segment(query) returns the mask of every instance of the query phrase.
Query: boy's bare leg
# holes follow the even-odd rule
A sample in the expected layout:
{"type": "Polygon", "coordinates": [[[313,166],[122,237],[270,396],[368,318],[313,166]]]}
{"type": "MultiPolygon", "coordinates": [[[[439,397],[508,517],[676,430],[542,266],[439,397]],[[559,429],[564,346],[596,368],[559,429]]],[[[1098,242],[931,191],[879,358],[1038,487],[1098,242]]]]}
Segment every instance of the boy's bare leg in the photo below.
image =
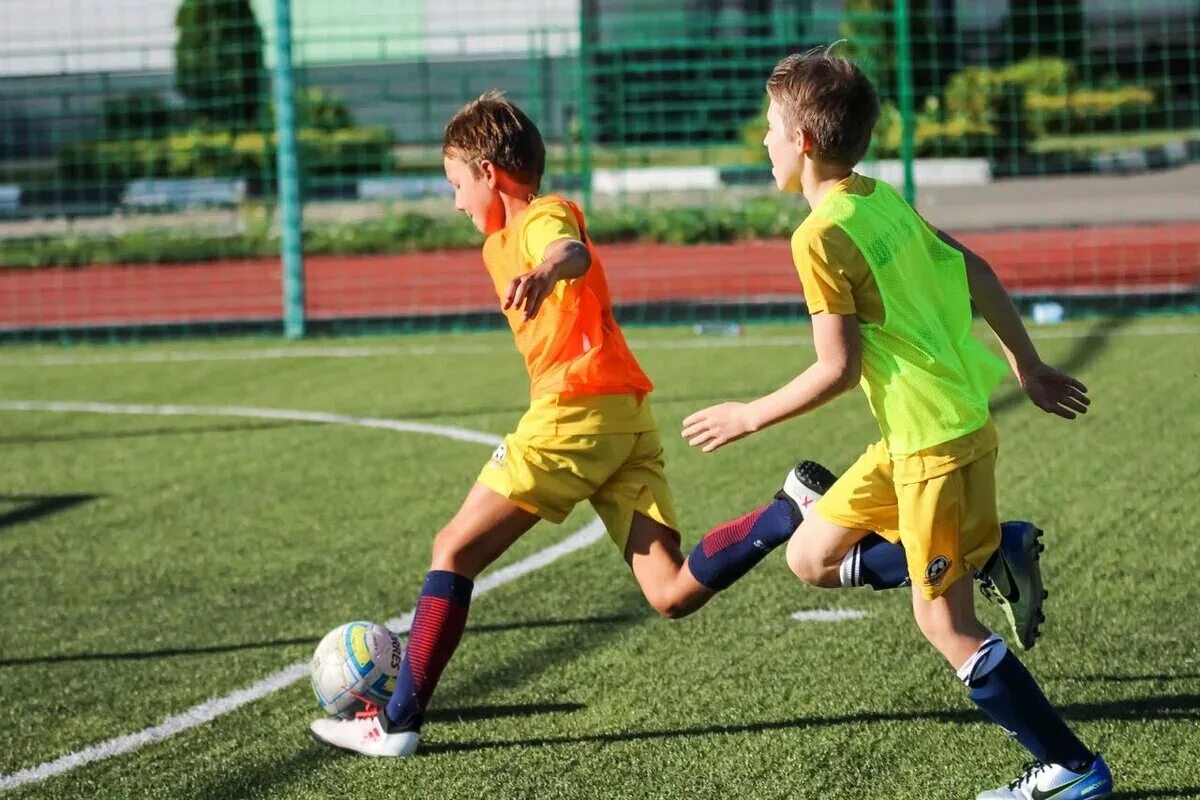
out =
{"type": "Polygon", "coordinates": [[[826,588],[839,588],[843,586],[840,575],[841,566],[846,555],[859,541],[870,535],[870,531],[845,527],[824,519],[817,513],[809,513],[788,543],[786,554],[788,566],[798,578],[814,586],[826,588]]]}
{"type": "Polygon", "coordinates": [[[458,511],[436,536],[433,546],[431,569],[449,571],[473,579],[502,554],[541,518],[480,483],[474,483],[458,511]]]}
{"type": "Polygon", "coordinates": [[[991,632],[979,622],[975,612],[973,585],[968,575],[954,582],[939,598],[926,599],[920,590],[914,589],[912,596],[914,616],[920,630],[930,642],[956,670],[963,666],[991,636],[991,632]]]}
{"type": "Polygon", "coordinates": [[[717,593],[700,583],[692,574],[679,547],[679,534],[667,526],[635,511],[626,547],[625,558],[650,605],[662,616],[674,619],[688,615],[703,606],[717,593]]]}

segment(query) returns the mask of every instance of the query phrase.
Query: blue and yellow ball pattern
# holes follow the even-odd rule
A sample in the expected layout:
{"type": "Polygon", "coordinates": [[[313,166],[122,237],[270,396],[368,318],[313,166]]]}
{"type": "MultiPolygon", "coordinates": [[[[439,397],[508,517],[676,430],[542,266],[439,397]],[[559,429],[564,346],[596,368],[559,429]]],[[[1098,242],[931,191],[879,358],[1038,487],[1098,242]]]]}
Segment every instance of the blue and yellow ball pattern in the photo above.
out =
{"type": "Polygon", "coordinates": [[[380,705],[385,704],[393,692],[404,649],[397,635],[382,625],[364,621],[355,621],[339,626],[325,636],[315,650],[310,669],[311,683],[319,705],[330,715],[344,718],[352,716],[363,707],[364,702],[380,705]]]}

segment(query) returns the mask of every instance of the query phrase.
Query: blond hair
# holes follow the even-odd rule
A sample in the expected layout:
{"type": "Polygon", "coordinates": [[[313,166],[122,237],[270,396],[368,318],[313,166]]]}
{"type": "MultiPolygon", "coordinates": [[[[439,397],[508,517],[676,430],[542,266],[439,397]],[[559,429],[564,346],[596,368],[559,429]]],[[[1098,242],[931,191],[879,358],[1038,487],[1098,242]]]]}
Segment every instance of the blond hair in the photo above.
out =
{"type": "Polygon", "coordinates": [[[815,159],[852,167],[860,161],[868,148],[873,130],[881,112],[876,89],[860,68],[847,58],[833,55],[831,46],[791,55],[778,62],[766,83],[766,91],[779,107],[788,130],[801,129],[813,140],[815,159]]]}
{"type": "Polygon", "coordinates": [[[442,152],[446,156],[464,161],[478,176],[480,162],[488,160],[520,181],[538,188],[545,166],[545,147],[539,130],[526,114],[499,91],[490,90],[462,107],[445,126],[442,152]]]}

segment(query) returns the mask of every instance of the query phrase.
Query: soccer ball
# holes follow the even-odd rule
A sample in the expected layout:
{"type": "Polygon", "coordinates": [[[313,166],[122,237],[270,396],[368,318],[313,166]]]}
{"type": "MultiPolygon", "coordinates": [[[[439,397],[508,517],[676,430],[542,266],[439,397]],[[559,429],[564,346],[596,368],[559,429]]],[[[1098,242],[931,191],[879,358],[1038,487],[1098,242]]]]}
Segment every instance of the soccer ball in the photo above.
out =
{"type": "Polygon", "coordinates": [[[404,648],[397,635],[382,625],[363,621],[355,621],[340,626],[329,632],[319,643],[311,661],[310,678],[318,703],[327,713],[335,717],[348,718],[363,709],[363,700],[378,705],[386,704],[394,690],[404,648]]]}

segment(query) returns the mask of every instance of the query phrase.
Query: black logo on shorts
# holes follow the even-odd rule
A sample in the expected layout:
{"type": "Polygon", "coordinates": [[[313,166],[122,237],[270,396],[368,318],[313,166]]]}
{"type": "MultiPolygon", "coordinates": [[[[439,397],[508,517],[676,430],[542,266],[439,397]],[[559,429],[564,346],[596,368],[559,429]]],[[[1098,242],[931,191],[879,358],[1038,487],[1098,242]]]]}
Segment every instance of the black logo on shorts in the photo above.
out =
{"type": "Polygon", "coordinates": [[[501,444],[496,448],[491,457],[491,460],[496,467],[503,467],[506,459],[506,448],[505,444],[501,444]]]}
{"type": "Polygon", "coordinates": [[[936,556],[927,566],[925,575],[926,583],[932,586],[936,586],[940,585],[949,569],[951,564],[951,560],[944,556],[936,556]]]}

